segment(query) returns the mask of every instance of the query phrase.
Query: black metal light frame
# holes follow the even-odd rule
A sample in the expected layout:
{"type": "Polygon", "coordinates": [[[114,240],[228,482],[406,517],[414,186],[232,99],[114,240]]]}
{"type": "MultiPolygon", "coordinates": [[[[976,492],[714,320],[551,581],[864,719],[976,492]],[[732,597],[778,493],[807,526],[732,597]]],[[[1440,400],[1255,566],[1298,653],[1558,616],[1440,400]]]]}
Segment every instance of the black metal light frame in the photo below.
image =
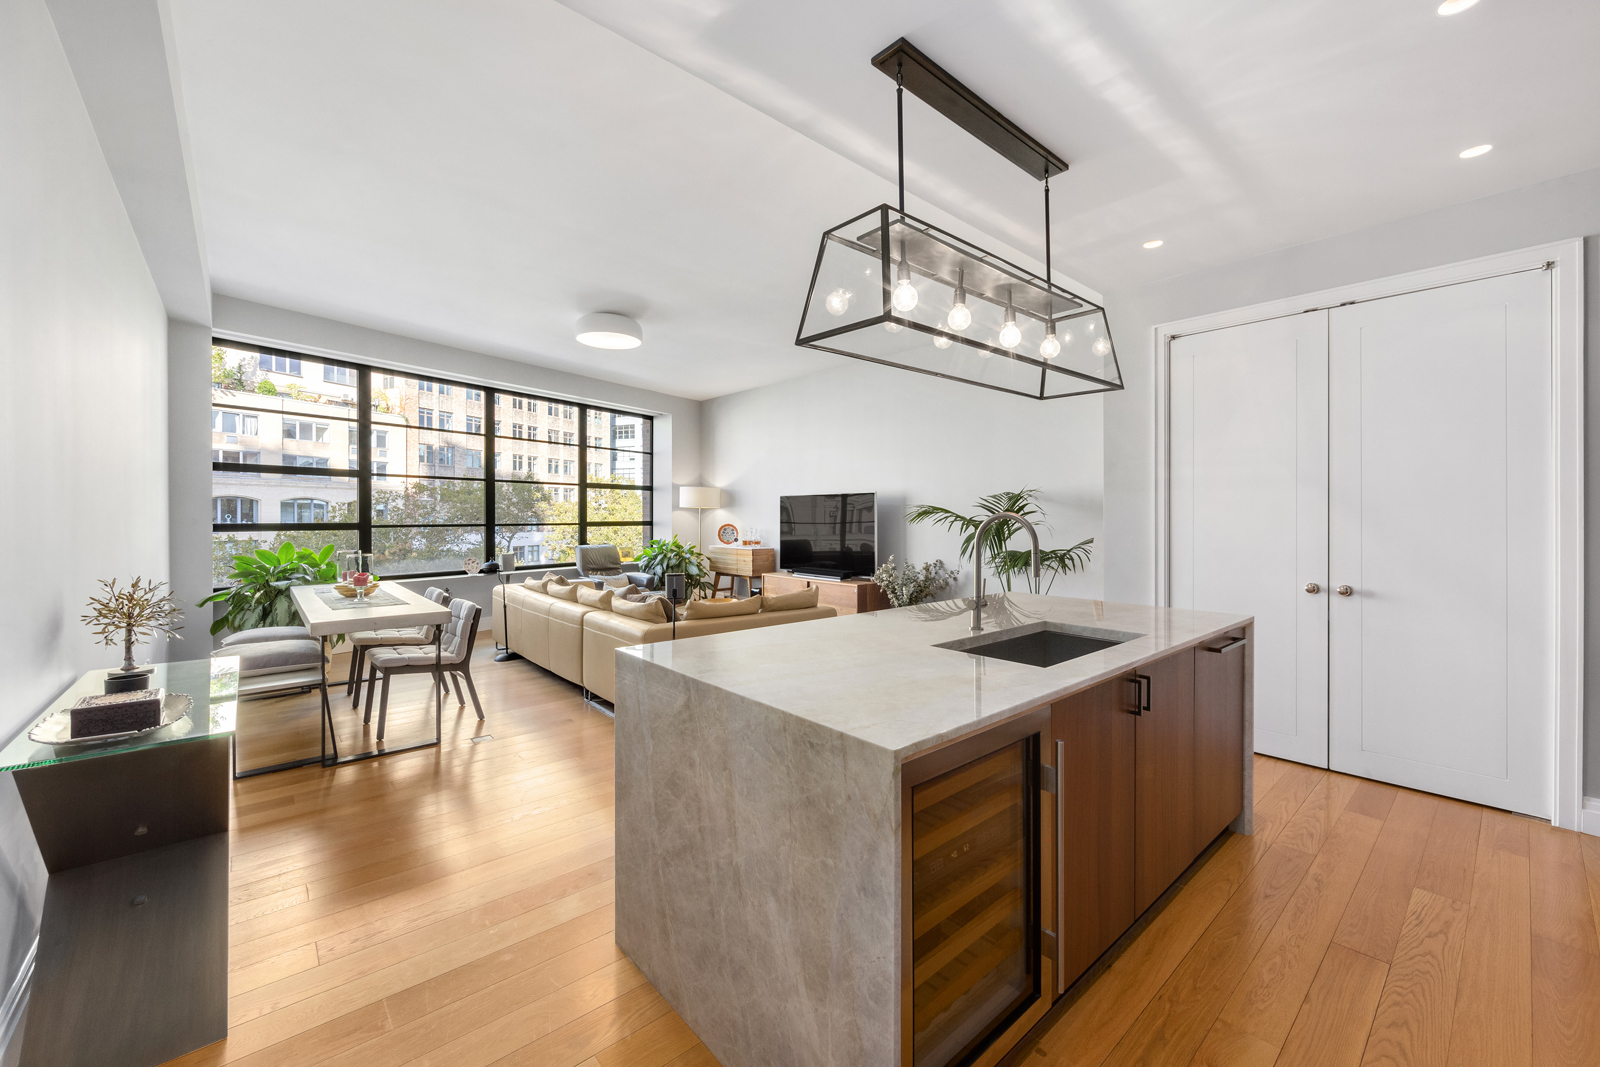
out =
{"type": "Polygon", "coordinates": [[[824,232],[796,335],[795,345],[1040,400],[1124,389],[1105,307],[1052,282],[1049,178],[1066,171],[1069,165],[903,38],[873,57],[873,65],[896,80],[899,207],[882,204],[824,232]],[[1045,271],[1044,278],[905,212],[903,95],[906,88],[1044,185],[1045,271]],[[1098,373],[1083,365],[1072,367],[1065,360],[1037,357],[897,313],[892,303],[895,227],[901,232],[899,267],[920,278],[975,295],[993,306],[1005,305],[1009,316],[1044,324],[1052,337],[1059,327],[1086,317],[1109,347],[1098,373]],[[878,261],[882,311],[870,317],[808,330],[817,308],[817,288],[832,241],[878,261]],[[974,375],[959,373],[950,366],[953,357],[930,357],[944,368],[921,366],[872,352],[862,331],[885,328],[910,330],[937,340],[943,351],[958,344],[984,357],[1003,358],[1038,370],[1037,388],[1021,388],[1012,373],[1008,385],[974,376],[985,364],[973,364],[974,375]],[[992,278],[989,288],[965,284],[964,269],[968,264],[1002,277],[1005,292],[992,278]],[[863,233],[840,235],[844,230],[877,215],[874,228],[863,233]],[[949,277],[936,260],[948,265],[952,258],[962,261],[963,276],[949,277]],[[931,252],[918,263],[905,247],[914,238],[919,254],[931,252]],[[863,343],[854,349],[846,341],[855,334],[863,343]]]}

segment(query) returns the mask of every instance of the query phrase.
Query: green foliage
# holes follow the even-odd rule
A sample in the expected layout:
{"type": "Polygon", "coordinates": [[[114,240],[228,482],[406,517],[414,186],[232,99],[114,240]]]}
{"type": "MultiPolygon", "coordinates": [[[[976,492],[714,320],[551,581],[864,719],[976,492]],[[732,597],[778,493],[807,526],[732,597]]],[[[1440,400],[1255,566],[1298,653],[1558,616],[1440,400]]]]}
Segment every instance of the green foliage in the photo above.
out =
{"type": "MultiPolygon", "coordinates": [[[[906,516],[910,524],[927,523],[963,533],[960,559],[971,558],[978,527],[990,516],[1007,512],[1020,515],[1042,531],[1049,531],[1045,514],[1036,502],[1041,490],[1025,488],[1019,491],[1001,492],[982,497],[976,503],[978,514],[966,517],[948,508],[925,504],[913,506],[906,516]]],[[[1014,550],[1006,547],[1011,537],[1023,529],[1014,520],[1004,519],[993,524],[985,534],[984,554],[994,573],[1008,591],[1012,589],[1012,579],[1020,575],[1033,592],[1041,591],[1031,575],[1031,550],[1014,550]]],[[[1041,570],[1050,573],[1050,584],[1043,589],[1047,594],[1060,574],[1082,570],[1091,558],[1093,537],[1068,548],[1041,551],[1041,570]]]]}
{"type": "Polygon", "coordinates": [[[242,365],[229,366],[226,350],[214,345],[211,352],[212,379],[214,387],[235,391],[248,391],[249,387],[246,373],[242,365]]]}
{"type": "Polygon", "coordinates": [[[264,379],[257,384],[256,391],[259,395],[269,396],[278,396],[278,390],[275,384],[269,379],[264,379]]]}
{"type": "Polygon", "coordinates": [[[237,632],[256,628],[302,624],[289,592],[293,586],[332,583],[338,576],[334,545],[329,544],[318,552],[299,548],[286,540],[276,552],[263,549],[233,557],[234,569],[228,576],[235,584],[202,600],[198,606],[219,602],[227,603],[227,612],[209,628],[213,636],[226,628],[237,632]]]}
{"type": "Polygon", "coordinates": [[[683,544],[675,535],[667,539],[654,539],[647,544],[637,558],[636,564],[641,571],[656,576],[658,588],[664,587],[666,574],[681,573],[685,575],[690,599],[709,594],[712,590],[711,574],[708,560],[695,546],[683,544]]]}

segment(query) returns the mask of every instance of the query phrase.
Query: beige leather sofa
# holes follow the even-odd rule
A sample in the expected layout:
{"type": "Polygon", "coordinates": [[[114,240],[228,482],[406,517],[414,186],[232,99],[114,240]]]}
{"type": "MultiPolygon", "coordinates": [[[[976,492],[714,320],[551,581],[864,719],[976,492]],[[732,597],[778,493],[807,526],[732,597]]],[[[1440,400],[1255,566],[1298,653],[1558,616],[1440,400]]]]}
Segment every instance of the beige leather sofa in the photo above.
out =
{"type": "Polygon", "coordinates": [[[837,613],[833,607],[818,607],[676,622],[676,634],[672,623],[652,623],[547,595],[526,584],[498,586],[493,593],[492,618],[499,642],[524,658],[609,701],[615,700],[615,650],[627,646],[834,617],[837,613]]]}

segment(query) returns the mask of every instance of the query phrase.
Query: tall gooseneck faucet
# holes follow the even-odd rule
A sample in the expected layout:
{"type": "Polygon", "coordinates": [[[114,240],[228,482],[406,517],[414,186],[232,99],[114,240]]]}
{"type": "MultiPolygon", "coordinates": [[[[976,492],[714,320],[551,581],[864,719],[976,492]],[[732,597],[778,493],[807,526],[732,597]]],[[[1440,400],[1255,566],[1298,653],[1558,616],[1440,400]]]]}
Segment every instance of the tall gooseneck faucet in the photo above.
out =
{"type": "Polygon", "coordinates": [[[991,515],[980,524],[975,535],[975,556],[976,570],[975,575],[973,617],[971,631],[975,635],[982,632],[981,611],[984,600],[984,536],[991,525],[1001,520],[1013,520],[1026,529],[1032,541],[1032,574],[1036,583],[1041,577],[1041,560],[1039,540],[1034,526],[1026,519],[1016,513],[1002,512],[991,515]]]}

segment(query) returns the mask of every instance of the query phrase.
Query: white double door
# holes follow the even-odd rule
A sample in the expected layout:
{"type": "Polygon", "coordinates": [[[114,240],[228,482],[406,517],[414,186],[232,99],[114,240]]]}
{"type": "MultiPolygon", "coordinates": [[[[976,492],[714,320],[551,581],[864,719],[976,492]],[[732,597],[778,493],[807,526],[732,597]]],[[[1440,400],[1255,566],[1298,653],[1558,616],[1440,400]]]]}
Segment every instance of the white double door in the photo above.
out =
{"type": "Polygon", "coordinates": [[[1170,349],[1170,596],[1172,605],[1255,615],[1255,743],[1262,753],[1543,817],[1552,815],[1555,685],[1554,488],[1550,272],[1529,271],[1175,338],[1170,349]]]}

